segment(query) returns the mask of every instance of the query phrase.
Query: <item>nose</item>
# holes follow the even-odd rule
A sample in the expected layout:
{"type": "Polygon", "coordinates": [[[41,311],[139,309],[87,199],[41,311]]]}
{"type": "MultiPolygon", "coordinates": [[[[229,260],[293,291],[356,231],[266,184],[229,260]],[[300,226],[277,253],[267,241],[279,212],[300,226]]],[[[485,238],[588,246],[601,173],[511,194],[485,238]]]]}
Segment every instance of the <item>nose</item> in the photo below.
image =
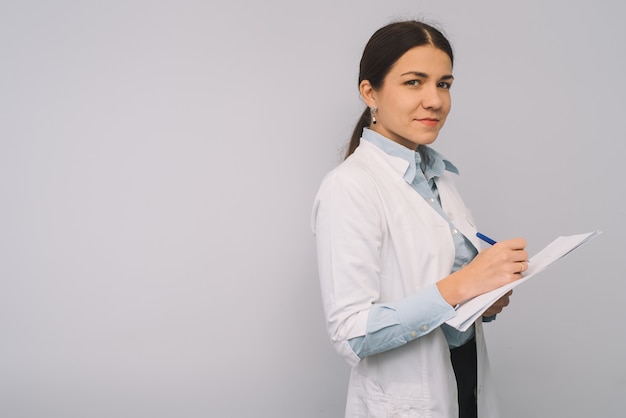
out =
{"type": "Polygon", "coordinates": [[[442,96],[443,92],[441,90],[438,86],[433,84],[429,84],[427,88],[423,90],[424,94],[422,100],[422,106],[427,109],[434,109],[436,110],[441,108],[444,101],[442,96]]]}

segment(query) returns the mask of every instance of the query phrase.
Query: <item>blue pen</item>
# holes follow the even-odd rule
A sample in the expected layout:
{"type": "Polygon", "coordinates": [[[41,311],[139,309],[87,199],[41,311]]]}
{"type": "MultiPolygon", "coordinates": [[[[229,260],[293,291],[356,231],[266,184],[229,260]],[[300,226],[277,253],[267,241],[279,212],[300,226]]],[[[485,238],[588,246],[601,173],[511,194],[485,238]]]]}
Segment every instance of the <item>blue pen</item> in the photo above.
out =
{"type": "Polygon", "coordinates": [[[489,244],[492,245],[496,244],[497,242],[494,240],[479,232],[477,232],[476,235],[479,238],[489,244]]]}

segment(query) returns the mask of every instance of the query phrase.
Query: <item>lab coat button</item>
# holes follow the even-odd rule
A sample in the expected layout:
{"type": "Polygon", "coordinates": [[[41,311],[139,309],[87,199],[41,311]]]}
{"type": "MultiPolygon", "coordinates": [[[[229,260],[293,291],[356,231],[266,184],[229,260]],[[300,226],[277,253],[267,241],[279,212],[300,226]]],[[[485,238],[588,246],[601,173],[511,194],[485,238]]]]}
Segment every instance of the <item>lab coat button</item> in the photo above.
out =
{"type": "Polygon", "coordinates": [[[452,229],[452,234],[454,235],[458,234],[458,230],[455,228],[452,229]]]}
{"type": "Polygon", "coordinates": [[[433,199],[432,197],[428,199],[428,202],[431,204],[435,203],[434,202],[434,197],[433,199]]]}

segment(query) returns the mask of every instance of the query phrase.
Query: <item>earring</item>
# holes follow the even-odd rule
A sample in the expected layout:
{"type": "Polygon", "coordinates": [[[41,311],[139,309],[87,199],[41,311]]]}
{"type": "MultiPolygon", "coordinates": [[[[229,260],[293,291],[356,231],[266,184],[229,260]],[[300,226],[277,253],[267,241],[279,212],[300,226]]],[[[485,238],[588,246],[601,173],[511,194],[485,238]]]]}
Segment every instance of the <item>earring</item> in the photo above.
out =
{"type": "Polygon", "coordinates": [[[374,124],[374,126],[377,122],[375,114],[376,110],[377,112],[377,108],[376,106],[372,106],[371,108],[370,106],[371,120],[372,124],[374,124]]]}

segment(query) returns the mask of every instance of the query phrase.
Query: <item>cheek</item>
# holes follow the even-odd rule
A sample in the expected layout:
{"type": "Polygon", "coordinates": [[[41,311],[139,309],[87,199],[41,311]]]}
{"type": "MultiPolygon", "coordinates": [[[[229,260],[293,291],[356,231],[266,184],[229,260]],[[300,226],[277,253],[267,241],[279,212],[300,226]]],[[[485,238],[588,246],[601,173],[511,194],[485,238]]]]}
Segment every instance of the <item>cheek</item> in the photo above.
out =
{"type": "Polygon", "coordinates": [[[451,102],[449,98],[448,98],[442,107],[442,113],[446,116],[448,115],[451,109],[451,102]]]}
{"type": "Polygon", "coordinates": [[[416,98],[409,95],[398,95],[396,98],[395,109],[397,116],[402,117],[408,115],[412,115],[415,111],[418,106],[419,106],[419,102],[416,98]]]}

